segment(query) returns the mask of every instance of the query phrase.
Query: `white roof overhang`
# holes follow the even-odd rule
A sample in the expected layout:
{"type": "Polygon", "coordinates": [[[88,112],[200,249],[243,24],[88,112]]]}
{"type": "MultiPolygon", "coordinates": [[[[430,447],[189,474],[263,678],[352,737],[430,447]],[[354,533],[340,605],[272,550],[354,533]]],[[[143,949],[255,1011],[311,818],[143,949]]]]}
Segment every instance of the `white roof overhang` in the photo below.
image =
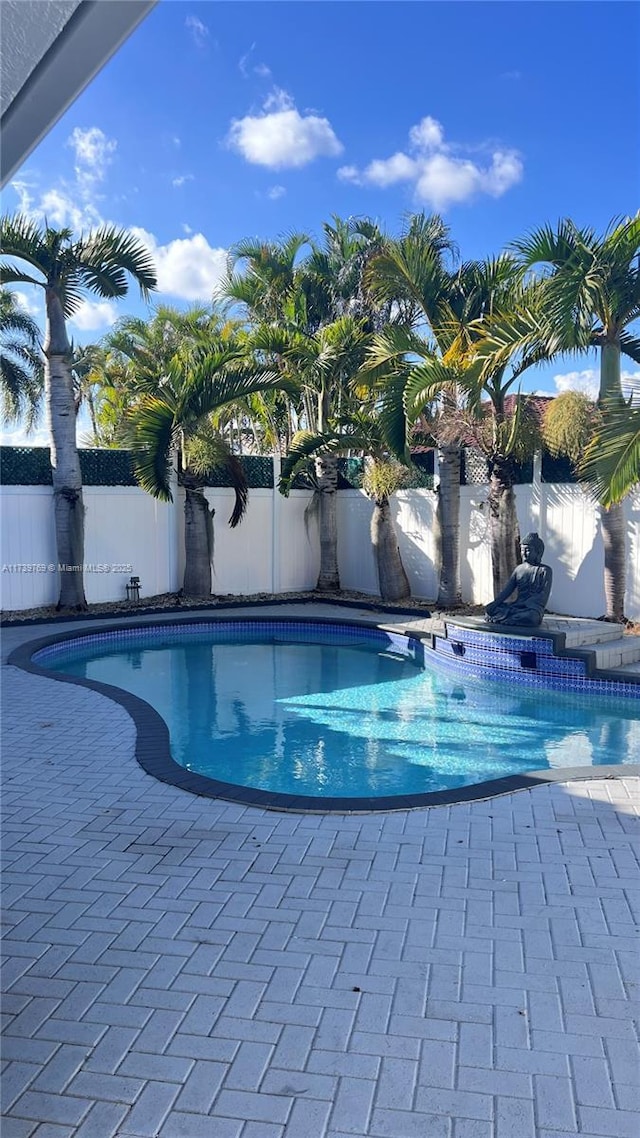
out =
{"type": "Polygon", "coordinates": [[[58,119],[153,7],[158,0],[47,0],[2,0],[0,7],[1,26],[0,31],[1,70],[0,89],[0,167],[2,187],[8,181],[58,119]]]}

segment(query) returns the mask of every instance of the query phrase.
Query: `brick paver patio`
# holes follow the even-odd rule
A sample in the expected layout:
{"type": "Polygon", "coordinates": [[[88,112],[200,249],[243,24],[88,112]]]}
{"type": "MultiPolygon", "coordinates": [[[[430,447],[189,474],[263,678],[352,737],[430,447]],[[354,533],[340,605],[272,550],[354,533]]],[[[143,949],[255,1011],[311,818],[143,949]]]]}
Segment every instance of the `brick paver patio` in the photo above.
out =
{"type": "MultiPolygon", "coordinates": [[[[544,786],[489,801],[383,815],[331,816],[274,813],[198,798],[146,776],[133,759],[134,727],[124,710],[91,691],[4,667],[4,945],[3,1138],[567,1138],[636,1138],[640,1131],[640,1074],[633,1016],[638,1004],[638,779],[608,779],[544,786]]],[[[45,634],[43,629],[22,629],[21,640],[45,634]]]]}

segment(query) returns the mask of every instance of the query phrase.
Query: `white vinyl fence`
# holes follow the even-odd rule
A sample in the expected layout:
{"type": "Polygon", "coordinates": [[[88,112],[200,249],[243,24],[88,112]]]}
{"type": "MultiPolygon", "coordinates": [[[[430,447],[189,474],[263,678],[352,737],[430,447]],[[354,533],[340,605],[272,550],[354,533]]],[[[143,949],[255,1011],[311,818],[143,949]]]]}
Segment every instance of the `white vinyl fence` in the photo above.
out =
{"type": "MultiPolygon", "coordinates": [[[[124,599],[130,575],[140,576],[142,597],[177,591],[181,586],[184,566],[183,503],[180,493],[173,504],[160,504],[136,487],[85,486],[85,585],[88,602],[124,599]]],[[[271,489],[250,489],[247,516],[233,531],[226,524],[234,502],[231,490],[213,489],[206,493],[215,510],[214,593],[223,594],[283,593],[314,588],[318,572],[319,548],[314,519],[305,528],[304,515],[310,493],[294,490],[287,500],[271,489]]],[[[555,573],[550,605],[551,611],[572,615],[599,615],[604,611],[603,554],[597,507],[578,486],[541,483],[537,464],[533,483],[515,488],[521,533],[536,529],[546,543],[544,560],[555,573]]],[[[55,602],[58,596],[52,490],[44,486],[2,486],[0,545],[2,610],[22,610],[55,602]]],[[[395,495],[394,512],[401,552],[414,596],[433,601],[437,591],[437,569],[433,527],[436,495],[428,490],[406,490],[395,495]]],[[[369,533],[372,505],[360,490],[338,492],[339,567],[343,587],[374,595],[379,591],[369,533]]],[[[486,485],[461,487],[461,577],[464,600],[485,604],[492,596],[486,485]]],[[[626,613],[640,621],[640,491],[626,501],[628,565],[626,613]]]]}

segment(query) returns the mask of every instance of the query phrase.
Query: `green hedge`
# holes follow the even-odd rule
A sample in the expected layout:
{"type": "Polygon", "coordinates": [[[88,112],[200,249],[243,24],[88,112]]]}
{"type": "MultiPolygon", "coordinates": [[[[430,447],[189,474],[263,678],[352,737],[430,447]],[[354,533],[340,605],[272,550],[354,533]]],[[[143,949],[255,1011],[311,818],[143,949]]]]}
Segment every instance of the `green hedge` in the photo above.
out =
{"type": "MultiPolygon", "coordinates": [[[[0,450],[0,484],[25,486],[52,485],[50,449],[46,447],[20,447],[2,446],[0,450]]],[[[132,464],[132,452],[127,450],[80,448],[79,452],[82,481],[84,486],[137,486],[132,464]]],[[[245,456],[240,459],[246,471],[248,484],[252,488],[273,488],[273,463],[271,458],[259,456],[245,456]]],[[[226,487],[231,483],[223,470],[216,470],[204,483],[210,487],[226,487]]]]}
{"type": "MultiPolygon", "coordinates": [[[[49,447],[23,447],[1,446],[0,451],[0,485],[52,485],[49,447]]],[[[136,486],[132,466],[132,452],[126,450],[79,448],[83,486],[136,486]]],[[[242,456],[240,460],[244,466],[250,488],[273,488],[273,460],[267,456],[242,456]]],[[[487,461],[478,450],[463,448],[461,485],[487,484],[488,480],[487,461]]],[[[542,454],[542,480],[547,483],[573,483],[577,481],[571,462],[564,458],[553,458],[546,452],[542,454]]],[[[433,488],[434,451],[415,453],[407,487],[412,488],[433,488]]],[[[338,489],[361,489],[365,464],[363,458],[339,458],[338,463],[338,489]]],[[[514,484],[532,483],[533,463],[514,464],[514,484]]],[[[230,486],[230,480],[222,468],[204,480],[204,485],[213,488],[230,486]]],[[[311,483],[308,477],[301,475],[294,481],[294,488],[308,489],[311,483]]]]}

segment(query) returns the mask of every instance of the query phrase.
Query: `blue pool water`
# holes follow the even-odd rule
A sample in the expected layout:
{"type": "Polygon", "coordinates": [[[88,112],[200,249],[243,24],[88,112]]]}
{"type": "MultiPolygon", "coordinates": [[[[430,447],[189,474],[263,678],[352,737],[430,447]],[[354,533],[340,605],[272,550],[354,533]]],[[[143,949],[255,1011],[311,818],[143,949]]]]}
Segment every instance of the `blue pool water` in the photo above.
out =
{"type": "Polygon", "coordinates": [[[150,703],[168,723],[173,759],[188,770],[233,784],[296,795],[363,797],[416,794],[460,787],[531,770],[637,761],[640,754],[640,702],[531,688],[461,677],[426,660],[420,643],[405,638],[337,626],[233,623],[128,631],[49,648],[36,659],[47,668],[124,688],[150,703]]]}

